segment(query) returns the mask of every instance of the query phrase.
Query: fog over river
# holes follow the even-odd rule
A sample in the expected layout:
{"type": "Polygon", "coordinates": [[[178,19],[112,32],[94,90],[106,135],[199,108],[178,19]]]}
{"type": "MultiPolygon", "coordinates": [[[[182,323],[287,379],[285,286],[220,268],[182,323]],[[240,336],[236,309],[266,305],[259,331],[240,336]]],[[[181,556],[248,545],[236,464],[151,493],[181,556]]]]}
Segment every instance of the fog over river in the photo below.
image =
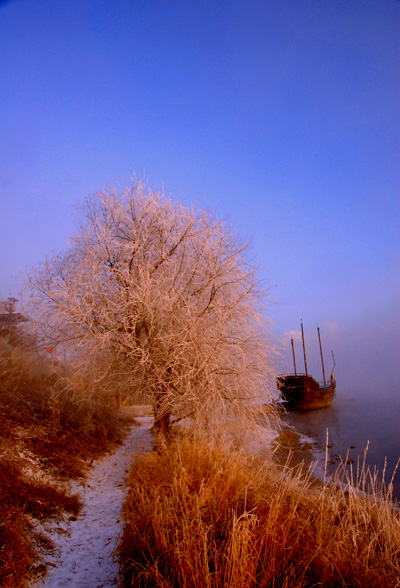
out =
{"type": "MultiPolygon", "coordinates": [[[[361,317],[359,321],[345,327],[338,325],[324,326],[321,330],[324,353],[326,377],[329,378],[332,365],[331,349],[333,347],[336,361],[335,377],[337,382],[335,399],[331,407],[306,413],[292,412],[284,417],[285,421],[293,425],[298,431],[311,437],[325,448],[327,428],[329,437],[329,460],[332,466],[347,455],[356,463],[359,456],[362,461],[365,448],[368,446],[366,463],[382,472],[387,458],[386,481],[390,479],[400,457],[400,391],[398,367],[400,360],[400,330],[397,304],[385,310],[385,317],[361,317]]],[[[323,380],[316,333],[306,332],[306,343],[308,370],[317,380],[323,380]]],[[[300,332],[295,331],[296,362],[298,371],[304,371],[304,363],[300,332]]],[[[282,371],[293,371],[293,363],[286,336],[284,353],[281,363],[282,371]]],[[[396,473],[394,485],[394,496],[400,501],[400,472],[396,473]]]]}

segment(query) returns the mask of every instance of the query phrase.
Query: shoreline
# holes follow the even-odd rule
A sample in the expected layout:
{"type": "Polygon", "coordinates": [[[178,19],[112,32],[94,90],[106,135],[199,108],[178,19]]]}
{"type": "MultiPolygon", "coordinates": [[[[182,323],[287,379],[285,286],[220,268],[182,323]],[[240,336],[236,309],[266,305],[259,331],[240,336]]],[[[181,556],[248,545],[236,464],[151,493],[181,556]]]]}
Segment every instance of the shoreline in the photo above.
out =
{"type": "Polygon", "coordinates": [[[280,467],[288,466],[292,468],[304,467],[304,471],[310,471],[313,477],[323,483],[326,471],[325,466],[326,453],[317,441],[311,437],[301,433],[292,427],[282,427],[277,433],[273,443],[274,460],[280,467]]]}
{"type": "MultiPolygon", "coordinates": [[[[297,468],[303,468],[303,473],[310,473],[312,478],[318,483],[323,484],[325,481],[329,486],[333,483],[348,493],[350,490],[359,495],[376,500],[379,498],[379,491],[378,495],[362,491],[358,487],[340,479],[340,477],[335,480],[335,475],[341,467],[345,471],[346,465],[352,466],[354,462],[350,459],[339,461],[329,458],[329,450],[331,446],[328,442],[327,436],[327,445],[324,450],[320,442],[296,430],[291,424],[279,430],[273,442],[274,452],[274,459],[278,466],[282,467],[297,468]]],[[[393,508],[396,512],[400,512],[400,498],[392,496],[391,503],[393,508]]]]}

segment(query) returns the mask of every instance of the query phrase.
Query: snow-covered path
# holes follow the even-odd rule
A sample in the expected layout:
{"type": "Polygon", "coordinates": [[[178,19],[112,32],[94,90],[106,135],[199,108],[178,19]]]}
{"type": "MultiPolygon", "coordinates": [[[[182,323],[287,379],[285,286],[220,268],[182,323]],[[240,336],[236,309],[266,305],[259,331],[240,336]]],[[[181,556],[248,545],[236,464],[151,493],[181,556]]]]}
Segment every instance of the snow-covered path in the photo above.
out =
{"type": "Polygon", "coordinates": [[[46,562],[49,566],[49,571],[44,580],[36,584],[34,588],[108,588],[118,586],[118,565],[113,559],[112,553],[122,532],[123,521],[121,515],[121,510],[125,492],[124,483],[134,454],[142,450],[149,450],[154,443],[150,430],[152,418],[141,418],[141,427],[133,427],[123,445],[118,448],[116,452],[98,461],[86,479],[83,486],[77,483],[73,484],[71,490],[80,494],[83,501],[82,511],[76,520],[69,520],[58,525],[58,532],[50,535],[56,547],[54,557],[49,557],[46,562]]]}

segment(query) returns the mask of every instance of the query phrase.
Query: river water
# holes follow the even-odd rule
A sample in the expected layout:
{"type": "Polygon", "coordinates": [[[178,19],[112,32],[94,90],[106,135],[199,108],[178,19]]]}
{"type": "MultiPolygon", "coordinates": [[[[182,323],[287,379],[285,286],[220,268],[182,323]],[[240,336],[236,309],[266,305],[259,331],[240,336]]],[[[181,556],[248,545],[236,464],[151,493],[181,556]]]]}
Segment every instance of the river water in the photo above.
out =
{"type": "MultiPolygon", "coordinates": [[[[323,452],[325,452],[327,428],[328,430],[328,471],[332,472],[342,459],[348,458],[353,461],[353,468],[356,468],[358,458],[363,461],[365,449],[369,446],[366,455],[366,463],[373,472],[374,468],[382,472],[386,464],[386,484],[390,480],[400,457],[400,395],[383,393],[374,395],[368,394],[364,395],[362,390],[354,394],[345,393],[341,394],[339,389],[331,407],[307,412],[292,411],[283,416],[283,420],[292,426],[300,433],[309,437],[317,442],[323,452]]],[[[393,497],[400,501],[400,467],[394,477],[393,490],[393,497]]]]}

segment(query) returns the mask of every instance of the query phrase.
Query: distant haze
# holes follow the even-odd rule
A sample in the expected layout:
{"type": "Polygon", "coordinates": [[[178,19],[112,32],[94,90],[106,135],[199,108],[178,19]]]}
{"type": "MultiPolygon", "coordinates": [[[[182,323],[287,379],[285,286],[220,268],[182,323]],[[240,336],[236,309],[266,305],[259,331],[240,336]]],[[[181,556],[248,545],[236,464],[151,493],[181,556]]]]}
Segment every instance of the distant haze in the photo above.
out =
{"type": "MultiPolygon", "coordinates": [[[[326,378],[329,379],[332,363],[331,349],[333,350],[336,362],[335,377],[337,381],[337,396],[356,397],[363,399],[389,400],[395,398],[400,401],[400,386],[398,376],[398,367],[400,359],[400,317],[397,306],[393,304],[392,308],[382,308],[380,313],[367,313],[356,320],[344,324],[336,323],[324,326],[321,322],[320,327],[326,378]]],[[[293,362],[290,339],[294,338],[297,371],[304,372],[304,359],[300,328],[296,331],[285,333],[280,339],[282,346],[282,355],[279,366],[281,371],[293,371],[293,362]]],[[[308,372],[322,382],[322,372],[317,329],[311,331],[310,325],[306,325],[305,330],[306,353],[308,372]]]]}

